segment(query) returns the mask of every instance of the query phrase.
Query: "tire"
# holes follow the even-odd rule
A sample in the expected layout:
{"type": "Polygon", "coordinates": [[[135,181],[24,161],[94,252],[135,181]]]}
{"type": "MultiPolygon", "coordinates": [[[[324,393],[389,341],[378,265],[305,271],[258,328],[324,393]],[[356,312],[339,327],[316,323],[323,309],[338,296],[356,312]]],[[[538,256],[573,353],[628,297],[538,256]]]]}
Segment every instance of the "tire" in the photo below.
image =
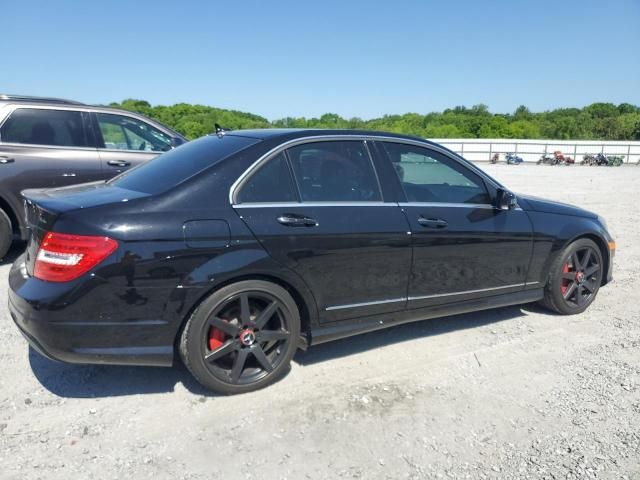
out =
{"type": "Polygon", "coordinates": [[[179,351],[184,364],[198,382],[208,389],[221,394],[238,394],[260,389],[277,381],[289,371],[291,361],[297,349],[300,333],[300,318],[297,306],[291,295],[282,287],[273,283],[259,280],[249,280],[235,283],[221,288],[202,301],[187,322],[180,338],[179,351]]]}
{"type": "Polygon", "coordinates": [[[0,208],[0,259],[3,259],[9,250],[11,246],[13,238],[13,233],[12,224],[10,219],[6,213],[0,208]]]}
{"type": "Polygon", "coordinates": [[[543,306],[555,312],[566,315],[578,314],[584,312],[595,299],[599,290],[602,280],[604,264],[602,254],[596,243],[589,239],[583,238],[575,241],[568,245],[552,263],[544,292],[544,297],[541,302],[543,306]]]}

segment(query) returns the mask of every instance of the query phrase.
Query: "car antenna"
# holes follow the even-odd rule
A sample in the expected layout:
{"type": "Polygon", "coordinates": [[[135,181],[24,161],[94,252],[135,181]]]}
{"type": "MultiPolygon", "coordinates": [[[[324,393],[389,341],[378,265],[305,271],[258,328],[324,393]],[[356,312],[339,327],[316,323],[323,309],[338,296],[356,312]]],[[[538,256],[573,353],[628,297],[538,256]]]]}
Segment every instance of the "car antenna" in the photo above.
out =
{"type": "Polygon", "coordinates": [[[218,123],[214,123],[215,133],[217,135],[220,137],[224,135],[227,131],[231,131],[228,129],[224,128],[220,125],[218,123]]]}

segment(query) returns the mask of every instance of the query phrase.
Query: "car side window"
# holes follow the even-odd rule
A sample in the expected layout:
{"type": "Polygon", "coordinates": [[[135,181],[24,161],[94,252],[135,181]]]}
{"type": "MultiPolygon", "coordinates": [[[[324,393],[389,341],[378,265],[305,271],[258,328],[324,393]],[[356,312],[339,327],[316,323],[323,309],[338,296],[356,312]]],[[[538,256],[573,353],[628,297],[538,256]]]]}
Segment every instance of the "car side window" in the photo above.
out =
{"type": "Polygon", "coordinates": [[[387,142],[382,142],[383,147],[391,161],[409,202],[490,204],[491,200],[484,182],[480,176],[454,160],[438,152],[422,147],[406,144],[387,142]]]}
{"type": "Polygon", "coordinates": [[[322,142],[307,143],[288,149],[288,153],[301,196],[302,202],[325,201],[381,201],[381,195],[378,183],[369,154],[363,142],[359,141],[326,141],[322,142]]]}
{"type": "Polygon", "coordinates": [[[270,159],[255,172],[248,179],[243,185],[236,199],[237,203],[256,203],[297,202],[297,195],[285,155],[281,153],[270,159]]]}
{"type": "Polygon", "coordinates": [[[170,136],[142,121],[126,116],[114,114],[96,113],[99,129],[102,135],[105,149],[128,150],[148,151],[161,152],[171,150],[171,140],[170,136]]]}
{"type": "Polygon", "coordinates": [[[17,108],[3,124],[0,130],[0,141],[7,143],[13,143],[68,147],[88,147],[89,143],[83,121],[82,113],[78,111],[29,108],[17,108]]]}

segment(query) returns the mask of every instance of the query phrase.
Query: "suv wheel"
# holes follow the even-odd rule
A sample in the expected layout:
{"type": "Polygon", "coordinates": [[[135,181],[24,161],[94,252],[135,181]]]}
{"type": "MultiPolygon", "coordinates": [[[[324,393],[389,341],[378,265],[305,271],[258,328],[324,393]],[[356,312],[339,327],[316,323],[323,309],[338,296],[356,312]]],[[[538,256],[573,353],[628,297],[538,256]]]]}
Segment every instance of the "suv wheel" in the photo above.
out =
{"type": "Polygon", "coordinates": [[[0,259],[4,258],[10,247],[12,243],[13,235],[12,225],[10,219],[6,213],[0,208],[0,259]]]}
{"type": "Polygon", "coordinates": [[[181,336],[180,353],[186,367],[203,386],[219,393],[230,394],[247,392],[267,386],[280,378],[288,371],[291,360],[297,349],[300,332],[300,320],[297,305],[289,293],[278,285],[260,280],[250,280],[235,283],[222,288],[206,298],[189,319],[181,336]]]}

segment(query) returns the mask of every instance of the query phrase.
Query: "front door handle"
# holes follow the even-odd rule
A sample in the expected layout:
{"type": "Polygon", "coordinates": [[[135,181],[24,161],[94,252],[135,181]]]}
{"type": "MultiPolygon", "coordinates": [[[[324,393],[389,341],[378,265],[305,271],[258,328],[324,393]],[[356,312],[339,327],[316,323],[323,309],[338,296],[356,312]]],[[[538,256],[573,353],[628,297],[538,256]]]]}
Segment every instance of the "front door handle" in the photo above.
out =
{"type": "Polygon", "coordinates": [[[444,220],[443,219],[439,219],[419,217],[418,222],[421,226],[429,228],[443,228],[447,227],[448,223],[444,220]]]}
{"type": "Polygon", "coordinates": [[[108,165],[116,167],[127,167],[131,165],[131,163],[127,161],[121,160],[111,160],[107,162],[109,164],[108,165]]]}
{"type": "Polygon", "coordinates": [[[314,227],[319,225],[315,219],[309,217],[291,214],[284,214],[276,218],[280,224],[287,226],[298,227],[314,227]]]}
{"type": "Polygon", "coordinates": [[[0,156],[0,164],[7,164],[15,162],[15,159],[13,158],[8,157],[4,156],[0,156]]]}

